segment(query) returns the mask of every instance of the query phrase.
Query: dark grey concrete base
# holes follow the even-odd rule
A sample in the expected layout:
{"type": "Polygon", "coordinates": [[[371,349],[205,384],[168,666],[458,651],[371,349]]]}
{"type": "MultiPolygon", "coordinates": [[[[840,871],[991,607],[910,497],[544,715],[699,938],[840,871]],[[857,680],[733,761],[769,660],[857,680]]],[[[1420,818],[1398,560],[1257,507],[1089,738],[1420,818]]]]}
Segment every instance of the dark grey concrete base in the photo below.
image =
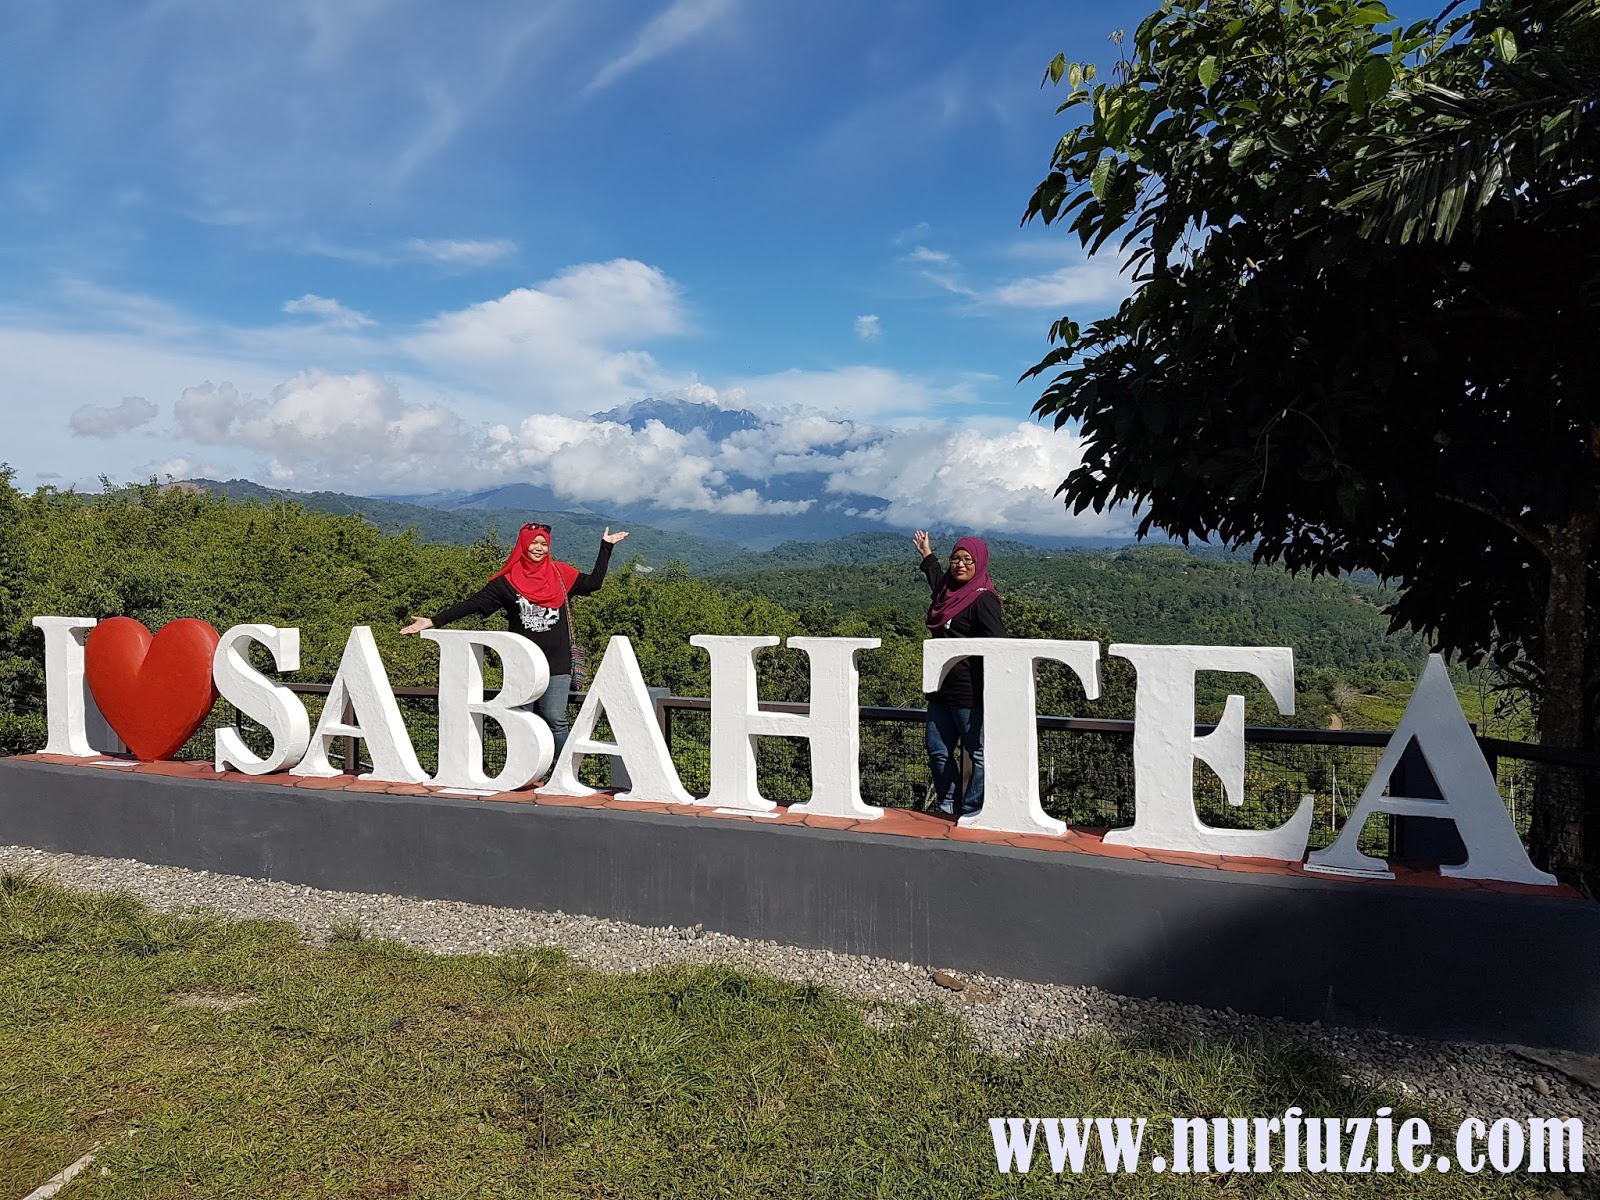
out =
{"type": "Polygon", "coordinates": [[[1600,907],[1584,900],[1439,890],[1230,872],[965,843],[655,814],[275,787],[254,783],[196,781],[0,759],[0,843],[139,860],[314,886],[588,914],[653,926],[696,924],[735,935],[1038,981],[1098,986],[1116,993],[1436,1038],[1495,1041],[1600,1053],[1600,907]]]}

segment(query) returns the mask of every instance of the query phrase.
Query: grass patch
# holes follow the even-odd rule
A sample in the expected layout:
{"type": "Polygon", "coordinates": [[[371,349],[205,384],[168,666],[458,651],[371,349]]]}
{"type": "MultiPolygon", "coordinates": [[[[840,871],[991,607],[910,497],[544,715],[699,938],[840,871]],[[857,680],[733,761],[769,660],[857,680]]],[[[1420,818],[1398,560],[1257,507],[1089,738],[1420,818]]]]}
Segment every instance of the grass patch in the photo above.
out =
{"type": "Polygon", "coordinates": [[[1384,1103],[1443,1128],[1454,1123],[1403,1098],[1344,1083],[1336,1066],[1294,1041],[1195,1041],[1167,1036],[1085,1041],[1012,1059],[982,1053],[959,1022],[937,1007],[910,1008],[869,1024],[861,1006],[826,990],[714,967],[673,968],[627,977],[589,972],[550,947],[490,957],[436,957],[349,930],[316,948],[282,924],[154,915],[131,898],[75,893],[23,875],[0,875],[0,1197],[24,1195],[97,1142],[104,1144],[94,1168],[71,1185],[66,1198],[311,1197],[981,1197],[1026,1196],[1548,1196],[1552,1182],[1487,1176],[1053,1176],[1039,1166],[1027,1177],[997,1175],[987,1116],[1028,1114],[1149,1117],[1145,1157],[1170,1152],[1169,1115],[1271,1115],[1297,1103],[1314,1115],[1370,1114],[1384,1103]]]}

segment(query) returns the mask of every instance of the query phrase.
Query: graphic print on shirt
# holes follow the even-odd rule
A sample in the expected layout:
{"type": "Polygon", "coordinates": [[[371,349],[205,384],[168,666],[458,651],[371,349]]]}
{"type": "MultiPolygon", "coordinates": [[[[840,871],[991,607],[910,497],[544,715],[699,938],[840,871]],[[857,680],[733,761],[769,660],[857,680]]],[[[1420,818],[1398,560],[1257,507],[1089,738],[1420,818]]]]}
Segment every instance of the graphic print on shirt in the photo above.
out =
{"type": "Polygon", "coordinates": [[[517,599],[520,619],[524,628],[532,633],[545,633],[559,621],[561,608],[547,608],[533,603],[519,595],[517,599]]]}

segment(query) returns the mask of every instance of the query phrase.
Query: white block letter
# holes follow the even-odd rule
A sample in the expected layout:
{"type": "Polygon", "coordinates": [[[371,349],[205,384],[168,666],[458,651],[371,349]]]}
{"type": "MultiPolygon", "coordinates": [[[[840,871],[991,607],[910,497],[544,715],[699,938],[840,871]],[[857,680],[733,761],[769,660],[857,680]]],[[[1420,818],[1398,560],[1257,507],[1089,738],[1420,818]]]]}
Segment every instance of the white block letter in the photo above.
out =
{"type": "Polygon", "coordinates": [[[365,739],[374,764],[374,770],[361,778],[394,783],[425,783],[429,780],[417,759],[369,626],[357,626],[352,630],[305,759],[289,773],[297,776],[334,777],[342,773],[328,762],[328,749],[335,738],[350,737],[365,739]]]}
{"type": "Polygon", "coordinates": [[[1308,866],[1365,872],[1392,879],[1384,861],[1362,853],[1356,844],[1367,819],[1375,812],[1452,819],[1469,854],[1466,863],[1440,866],[1441,876],[1553,885],[1557,879],[1533,866],[1520,842],[1494,778],[1462,712],[1441,657],[1431,654],[1418,685],[1358,804],[1332,845],[1309,856],[1308,866]],[[1400,758],[1414,738],[1443,800],[1382,795],[1400,758]]]}
{"type": "Polygon", "coordinates": [[[1203,737],[1194,735],[1194,675],[1201,669],[1251,674],[1264,683],[1282,714],[1294,713],[1293,651],[1288,648],[1267,648],[1113,645],[1108,653],[1132,660],[1137,672],[1134,745],[1135,789],[1135,823],[1131,828],[1109,832],[1104,842],[1152,849],[1270,858],[1296,862],[1303,856],[1313,814],[1312,800],[1304,798],[1293,817],[1275,830],[1223,830],[1203,825],[1193,807],[1193,761],[1199,758],[1221,778],[1229,804],[1243,804],[1244,754],[1244,702],[1242,696],[1229,696],[1218,728],[1203,737]]]}
{"type": "Polygon", "coordinates": [[[883,808],[864,803],[860,794],[859,676],[856,658],[861,651],[879,648],[880,638],[792,637],[787,640],[788,648],[801,650],[808,656],[810,671],[810,701],[805,734],[810,740],[812,787],[810,799],[789,809],[795,813],[859,819],[877,819],[883,808]]]}
{"type": "Polygon", "coordinates": [[[246,624],[230,628],[221,639],[213,655],[213,677],[220,696],[268,730],[274,742],[266,758],[258,757],[246,746],[236,726],[220,727],[216,730],[214,760],[218,773],[231,766],[246,774],[261,775],[278,771],[304,755],[309,743],[309,720],[305,707],[292,691],[266,678],[249,663],[249,642],[259,642],[270,651],[276,671],[291,671],[299,669],[300,631],[295,628],[280,629],[266,624],[246,624]]]}
{"type": "Polygon", "coordinates": [[[1099,697],[1099,646],[1096,642],[1016,639],[931,639],[923,643],[923,691],[936,691],[957,659],[981,655],[984,665],[983,710],[983,739],[985,780],[982,810],[959,819],[960,827],[1009,832],[1060,835],[1066,824],[1044,813],[1039,794],[1035,664],[1043,659],[1067,664],[1079,678],[1090,701],[1099,697]]]}
{"type": "Polygon", "coordinates": [[[555,795],[584,796],[594,791],[577,781],[577,769],[584,756],[591,754],[615,755],[625,762],[632,789],[615,797],[620,800],[689,805],[695,801],[681,785],[663,735],[655,720],[654,708],[630,641],[624,636],[613,636],[588,688],[586,700],[572,726],[562,754],[546,788],[555,795]],[[594,741],[593,732],[602,708],[611,726],[615,743],[594,741]]]}
{"type": "Polygon", "coordinates": [[[540,649],[528,639],[508,631],[426,630],[421,635],[440,647],[438,751],[438,772],[432,781],[435,785],[467,789],[516,790],[539,776],[549,765],[553,752],[553,739],[547,724],[536,714],[519,708],[543,694],[549,683],[548,662],[540,649]],[[483,729],[486,716],[499,724],[506,738],[506,764],[499,774],[490,778],[483,768],[483,729]],[[495,652],[502,667],[502,687],[492,701],[484,700],[484,650],[495,652]]]}
{"type": "Polygon", "coordinates": [[[88,634],[98,622],[92,618],[37,616],[31,623],[44,634],[47,720],[47,742],[41,752],[66,756],[95,757],[99,754],[91,745],[86,730],[86,714],[95,707],[85,682],[84,649],[88,634]]]}
{"type": "Polygon", "coordinates": [[[754,655],[758,649],[778,645],[777,637],[734,637],[694,635],[690,643],[706,649],[711,659],[711,788],[702,805],[767,811],[776,806],[761,796],[757,780],[755,738],[762,735],[804,737],[811,741],[812,800],[797,811],[870,819],[880,816],[882,809],[864,804],[859,797],[859,734],[856,721],[857,684],[854,657],[858,651],[878,647],[879,639],[796,638],[791,644],[807,653],[813,669],[811,716],[759,711],[754,655]],[[824,678],[815,677],[820,666],[824,678]]]}

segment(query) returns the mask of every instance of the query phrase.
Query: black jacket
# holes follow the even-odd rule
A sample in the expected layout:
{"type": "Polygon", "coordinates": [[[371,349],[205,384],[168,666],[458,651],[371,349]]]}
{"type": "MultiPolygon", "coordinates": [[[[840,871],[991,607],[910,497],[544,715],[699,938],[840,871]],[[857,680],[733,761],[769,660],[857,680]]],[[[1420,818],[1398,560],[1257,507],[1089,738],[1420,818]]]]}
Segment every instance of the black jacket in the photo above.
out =
{"type": "MultiPolygon", "coordinates": [[[[950,638],[1005,637],[1001,604],[995,592],[987,591],[942,626],[930,630],[930,636],[936,638],[950,638]]],[[[963,659],[953,665],[938,692],[926,693],[930,701],[938,701],[956,708],[981,707],[983,674],[981,659],[963,659]]],[[[921,561],[921,570],[931,588],[936,588],[946,572],[935,555],[929,554],[921,561]]]]}
{"type": "MultiPolygon", "coordinates": [[[[470,614],[489,615],[498,609],[504,613],[510,629],[534,642],[546,656],[552,677],[571,674],[571,652],[572,640],[569,604],[552,609],[533,604],[520,595],[505,578],[495,578],[475,595],[443,610],[432,618],[434,627],[443,627],[470,614]]],[[[569,598],[594,593],[604,581],[613,544],[603,541],[594,568],[590,573],[580,573],[568,592],[569,598]]]]}

